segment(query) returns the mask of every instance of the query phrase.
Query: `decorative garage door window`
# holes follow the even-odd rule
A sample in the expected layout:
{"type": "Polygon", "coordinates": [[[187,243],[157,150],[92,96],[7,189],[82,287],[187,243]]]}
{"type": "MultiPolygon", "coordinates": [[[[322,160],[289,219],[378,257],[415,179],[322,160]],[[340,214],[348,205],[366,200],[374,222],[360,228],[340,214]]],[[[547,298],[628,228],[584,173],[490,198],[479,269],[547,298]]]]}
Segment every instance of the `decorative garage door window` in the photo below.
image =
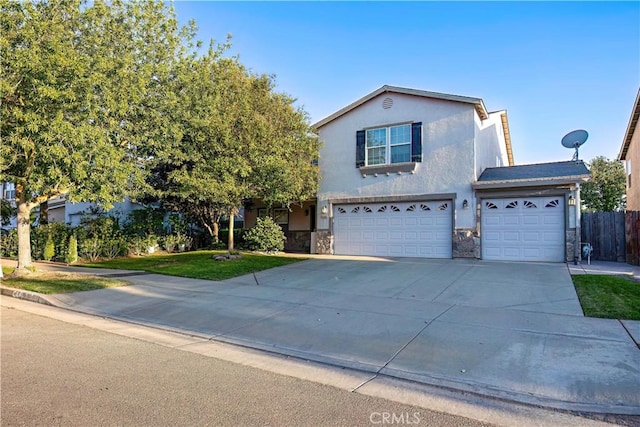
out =
{"type": "Polygon", "coordinates": [[[453,219],[451,201],[429,201],[396,202],[334,205],[333,216],[334,253],[345,255],[363,255],[405,257],[450,258],[452,249],[453,219]]]}
{"type": "Polygon", "coordinates": [[[351,205],[346,209],[339,205],[335,210],[336,214],[358,214],[373,213],[375,208],[375,212],[382,213],[389,212],[402,213],[403,211],[408,212],[414,212],[438,210],[439,211],[447,211],[449,208],[449,203],[438,202],[430,205],[423,203],[419,204],[413,204],[406,206],[404,210],[393,204],[376,205],[372,210],[372,205],[351,205]]]}

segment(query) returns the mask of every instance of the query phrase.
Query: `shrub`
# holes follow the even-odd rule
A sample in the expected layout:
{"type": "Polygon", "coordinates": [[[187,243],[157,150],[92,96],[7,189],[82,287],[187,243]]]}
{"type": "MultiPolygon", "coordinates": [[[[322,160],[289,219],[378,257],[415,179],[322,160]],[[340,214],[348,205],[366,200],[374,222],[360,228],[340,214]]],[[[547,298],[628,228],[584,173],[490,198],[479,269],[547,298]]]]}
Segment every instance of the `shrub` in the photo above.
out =
{"type": "Polygon", "coordinates": [[[69,264],[74,263],[78,260],[78,255],[77,240],[74,234],[70,236],[69,241],[67,253],[65,261],[69,264]]]}
{"type": "Polygon", "coordinates": [[[128,247],[127,241],[123,237],[118,234],[104,239],[101,243],[100,252],[103,257],[110,259],[125,255],[127,253],[128,247]]]}
{"type": "Polygon", "coordinates": [[[128,245],[129,253],[136,255],[142,255],[152,253],[154,252],[158,245],[158,241],[156,236],[151,235],[142,237],[140,236],[133,236],[128,239],[128,245]]]}
{"type": "Polygon", "coordinates": [[[65,258],[69,237],[72,232],[72,228],[66,224],[55,222],[31,228],[31,240],[32,258],[39,259],[63,261],[65,258]],[[46,258],[44,253],[49,240],[53,241],[54,251],[52,257],[49,259],[46,258]]]}
{"type": "Polygon", "coordinates": [[[158,209],[147,207],[148,208],[134,210],[128,214],[127,218],[122,228],[124,233],[128,236],[145,236],[154,234],[159,235],[164,232],[164,212],[158,209]]]}
{"type": "Polygon", "coordinates": [[[244,243],[249,249],[258,251],[269,252],[280,251],[284,249],[284,245],[286,238],[280,226],[275,223],[271,218],[257,218],[255,226],[244,233],[244,243]]]}
{"type": "Polygon", "coordinates": [[[101,254],[102,248],[101,249],[102,244],[101,239],[95,236],[93,237],[88,237],[81,241],[80,246],[80,252],[83,258],[87,260],[92,262],[98,260],[101,254]]]}
{"type": "Polygon", "coordinates": [[[53,240],[50,235],[46,242],[43,253],[43,259],[47,261],[51,261],[51,259],[53,259],[55,252],[55,248],[53,240]]]}
{"type": "Polygon", "coordinates": [[[17,256],[18,250],[18,242],[17,229],[14,228],[8,231],[2,229],[0,237],[0,255],[3,257],[13,257],[17,256]]]}

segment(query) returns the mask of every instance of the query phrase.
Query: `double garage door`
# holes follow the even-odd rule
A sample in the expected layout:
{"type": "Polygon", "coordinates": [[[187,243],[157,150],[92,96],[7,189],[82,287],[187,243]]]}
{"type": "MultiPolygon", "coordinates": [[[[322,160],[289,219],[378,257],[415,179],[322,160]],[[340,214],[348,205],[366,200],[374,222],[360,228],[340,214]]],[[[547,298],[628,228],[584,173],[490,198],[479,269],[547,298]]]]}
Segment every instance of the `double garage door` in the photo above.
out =
{"type": "Polygon", "coordinates": [[[490,260],[537,261],[560,262],[565,261],[565,219],[564,196],[544,197],[489,199],[482,200],[482,230],[482,258],[490,260]]]}
{"type": "Polygon", "coordinates": [[[452,258],[452,202],[448,200],[438,201],[400,202],[362,204],[334,205],[333,214],[334,254],[357,255],[436,258],[452,258]]]}

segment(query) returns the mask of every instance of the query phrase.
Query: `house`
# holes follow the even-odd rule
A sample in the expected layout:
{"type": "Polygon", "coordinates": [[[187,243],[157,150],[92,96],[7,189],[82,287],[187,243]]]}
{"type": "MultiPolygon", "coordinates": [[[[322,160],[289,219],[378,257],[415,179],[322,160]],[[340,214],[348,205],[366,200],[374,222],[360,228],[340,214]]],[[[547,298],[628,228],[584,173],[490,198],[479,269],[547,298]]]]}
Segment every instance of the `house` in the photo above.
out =
{"type": "Polygon", "coordinates": [[[406,257],[442,258],[465,257],[497,260],[552,261],[556,262],[573,261],[580,255],[579,186],[590,174],[582,161],[515,166],[506,110],[488,112],[482,99],[390,86],[383,86],[315,124],[322,142],[319,163],[322,178],[316,200],[289,214],[288,225],[310,230],[310,240],[318,253],[406,257]],[[315,211],[315,222],[309,218],[297,224],[315,211]]]}
{"type": "Polygon", "coordinates": [[[617,159],[623,162],[627,176],[626,183],[626,202],[627,210],[632,211],[640,211],[640,133],[637,129],[640,116],[640,88],[636,98],[619,154],[617,159]]]}

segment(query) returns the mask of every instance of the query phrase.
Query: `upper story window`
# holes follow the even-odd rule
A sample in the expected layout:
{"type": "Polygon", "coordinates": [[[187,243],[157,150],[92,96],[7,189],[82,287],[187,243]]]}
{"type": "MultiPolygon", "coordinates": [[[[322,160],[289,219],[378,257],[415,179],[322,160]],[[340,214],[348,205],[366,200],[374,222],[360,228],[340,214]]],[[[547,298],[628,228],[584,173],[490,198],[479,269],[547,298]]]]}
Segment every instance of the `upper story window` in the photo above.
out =
{"type": "Polygon", "coordinates": [[[374,128],[358,131],[356,137],[356,167],[386,165],[398,163],[422,162],[422,150],[421,123],[413,123],[398,125],[374,128]]]}
{"type": "Polygon", "coordinates": [[[366,131],[366,165],[368,166],[395,163],[411,162],[411,126],[408,124],[398,126],[370,129],[366,131]]]}

